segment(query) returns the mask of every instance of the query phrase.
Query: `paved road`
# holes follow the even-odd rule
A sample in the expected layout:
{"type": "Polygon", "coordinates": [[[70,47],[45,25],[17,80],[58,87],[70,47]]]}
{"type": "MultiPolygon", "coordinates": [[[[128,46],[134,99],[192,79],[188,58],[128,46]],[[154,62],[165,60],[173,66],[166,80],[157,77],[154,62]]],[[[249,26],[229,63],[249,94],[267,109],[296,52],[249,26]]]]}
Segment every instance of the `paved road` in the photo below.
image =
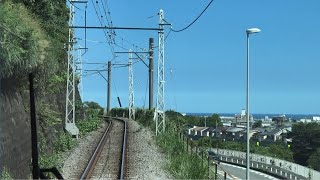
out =
{"type": "MultiPolygon", "coordinates": [[[[227,176],[227,179],[232,180],[230,179],[245,180],[246,178],[246,168],[238,166],[225,163],[221,162],[219,166],[218,167],[218,175],[222,180],[224,176],[224,170],[233,176],[227,176]]],[[[272,180],[278,180],[278,179],[272,176],[259,172],[260,171],[251,170],[250,173],[250,179],[253,180],[263,180],[267,179],[272,180]]]]}

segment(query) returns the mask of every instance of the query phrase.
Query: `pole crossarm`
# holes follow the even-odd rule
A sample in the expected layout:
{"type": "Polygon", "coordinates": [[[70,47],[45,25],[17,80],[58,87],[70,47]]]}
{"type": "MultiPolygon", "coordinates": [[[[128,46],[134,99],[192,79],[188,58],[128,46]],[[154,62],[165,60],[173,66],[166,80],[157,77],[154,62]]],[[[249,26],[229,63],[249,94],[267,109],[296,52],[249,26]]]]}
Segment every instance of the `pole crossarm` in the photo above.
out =
{"type": "MultiPolygon", "coordinates": [[[[137,52],[131,51],[133,52],[114,52],[119,54],[134,53],[138,58],[138,59],[142,61],[147,68],[149,68],[149,65],[137,54],[140,53],[145,53],[149,54],[149,52],[137,52]]],[[[135,59],[131,57],[130,59],[135,59]]]]}
{"type": "Polygon", "coordinates": [[[83,70],[86,71],[90,72],[93,71],[99,72],[104,71],[109,71],[107,69],[103,69],[101,70],[83,70]]]}
{"type": "Polygon", "coordinates": [[[88,3],[88,1],[82,1],[72,0],[69,2],[73,4],[74,3],[88,3]]]}
{"type": "Polygon", "coordinates": [[[106,29],[123,30],[136,30],[153,31],[160,31],[164,29],[156,28],[152,28],[136,27],[116,27],[100,26],[69,26],[69,30],[70,28],[73,29],[106,29]]]}
{"type": "MultiPolygon", "coordinates": [[[[133,51],[132,53],[148,53],[150,52],[140,51],[142,52],[137,52],[133,51]]],[[[129,52],[114,52],[117,53],[122,54],[120,53],[127,54],[131,52],[129,52]]]]}

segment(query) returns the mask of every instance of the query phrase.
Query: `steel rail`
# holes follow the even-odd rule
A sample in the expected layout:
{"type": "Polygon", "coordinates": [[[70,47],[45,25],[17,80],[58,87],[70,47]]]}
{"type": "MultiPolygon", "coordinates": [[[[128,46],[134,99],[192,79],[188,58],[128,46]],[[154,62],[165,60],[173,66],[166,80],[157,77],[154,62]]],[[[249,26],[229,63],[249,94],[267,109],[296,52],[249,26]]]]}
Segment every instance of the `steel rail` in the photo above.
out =
{"type": "Polygon", "coordinates": [[[125,160],[126,154],[126,137],[127,133],[126,135],[127,126],[126,121],[122,119],[117,118],[115,119],[123,121],[124,125],[123,137],[122,152],[121,165],[119,175],[120,178],[118,179],[122,180],[124,179],[125,173],[125,166],[126,158],[125,160]]]}
{"type": "MultiPolygon", "coordinates": [[[[85,170],[80,179],[82,180],[85,179],[90,179],[91,175],[98,160],[102,151],[107,138],[107,136],[112,126],[112,122],[110,119],[110,123],[106,131],[100,140],[99,144],[97,145],[96,149],[91,158],[85,170]]],[[[126,121],[122,119],[118,118],[110,118],[113,119],[118,120],[123,122],[124,124],[123,136],[122,141],[121,157],[121,161],[119,169],[119,173],[118,176],[120,180],[123,180],[125,175],[125,166],[126,158],[125,160],[126,154],[126,146],[127,126],[126,121]]]]}
{"type": "Polygon", "coordinates": [[[102,150],[107,138],[106,138],[112,125],[112,121],[109,121],[110,124],[109,125],[107,129],[101,138],[91,158],[82,175],[80,178],[81,180],[85,179],[89,179],[90,178],[92,173],[94,169],[94,167],[97,162],[102,151],[102,150]]]}

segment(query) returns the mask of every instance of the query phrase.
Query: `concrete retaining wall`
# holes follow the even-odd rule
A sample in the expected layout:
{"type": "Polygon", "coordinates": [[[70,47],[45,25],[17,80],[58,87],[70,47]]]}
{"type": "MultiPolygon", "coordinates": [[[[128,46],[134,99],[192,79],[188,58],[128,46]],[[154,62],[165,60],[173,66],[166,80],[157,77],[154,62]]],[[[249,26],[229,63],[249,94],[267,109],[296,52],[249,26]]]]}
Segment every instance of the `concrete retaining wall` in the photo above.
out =
{"type": "MultiPolygon", "coordinates": [[[[320,179],[320,172],[317,171],[307,167],[302,166],[298,164],[283,160],[267,156],[260,155],[256,154],[250,154],[250,158],[251,162],[250,166],[257,169],[274,174],[281,176],[288,179],[307,179],[316,180],[320,179]]],[[[230,162],[236,164],[246,166],[246,153],[237,151],[222,149],[218,149],[218,153],[221,157],[222,162],[223,161],[230,162]]],[[[217,149],[213,148],[209,149],[214,152],[217,152],[217,149]]]]}

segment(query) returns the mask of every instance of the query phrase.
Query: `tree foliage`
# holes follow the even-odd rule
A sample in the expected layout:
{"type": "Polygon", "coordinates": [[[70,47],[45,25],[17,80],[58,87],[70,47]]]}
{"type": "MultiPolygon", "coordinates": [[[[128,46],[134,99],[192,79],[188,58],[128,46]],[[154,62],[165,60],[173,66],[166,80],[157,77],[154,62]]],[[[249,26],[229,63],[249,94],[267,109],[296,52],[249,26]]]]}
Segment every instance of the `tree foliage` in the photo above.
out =
{"type": "Polygon", "coordinates": [[[317,149],[317,150],[312,153],[308,160],[308,164],[314,169],[318,171],[320,171],[320,148],[317,149]]]}
{"type": "Polygon", "coordinates": [[[36,76],[35,81],[35,88],[39,89],[47,94],[64,91],[66,78],[66,63],[67,56],[64,47],[68,40],[68,9],[65,0],[39,0],[35,1],[25,0],[3,0],[0,4],[0,77],[2,79],[9,79],[13,78],[22,83],[27,73],[34,72],[36,76]]]}
{"type": "MultiPolygon", "coordinates": [[[[290,150],[289,148],[282,144],[272,144],[268,147],[260,146],[258,146],[254,143],[250,142],[250,152],[253,153],[273,157],[293,162],[293,154],[290,150]]],[[[215,148],[215,147],[232,150],[246,152],[246,143],[233,141],[224,141],[221,139],[217,138],[213,138],[211,141],[211,146],[215,148]]]]}
{"type": "Polygon", "coordinates": [[[262,120],[257,120],[259,121],[255,121],[253,125],[253,128],[261,128],[262,126],[262,120]]]}
{"type": "Polygon", "coordinates": [[[294,159],[297,163],[307,166],[309,162],[307,162],[310,157],[316,150],[316,149],[320,148],[320,124],[316,122],[309,123],[305,123],[299,122],[301,123],[294,124],[292,127],[292,132],[290,136],[291,136],[293,140],[292,143],[291,148],[293,153],[294,159]]]}

